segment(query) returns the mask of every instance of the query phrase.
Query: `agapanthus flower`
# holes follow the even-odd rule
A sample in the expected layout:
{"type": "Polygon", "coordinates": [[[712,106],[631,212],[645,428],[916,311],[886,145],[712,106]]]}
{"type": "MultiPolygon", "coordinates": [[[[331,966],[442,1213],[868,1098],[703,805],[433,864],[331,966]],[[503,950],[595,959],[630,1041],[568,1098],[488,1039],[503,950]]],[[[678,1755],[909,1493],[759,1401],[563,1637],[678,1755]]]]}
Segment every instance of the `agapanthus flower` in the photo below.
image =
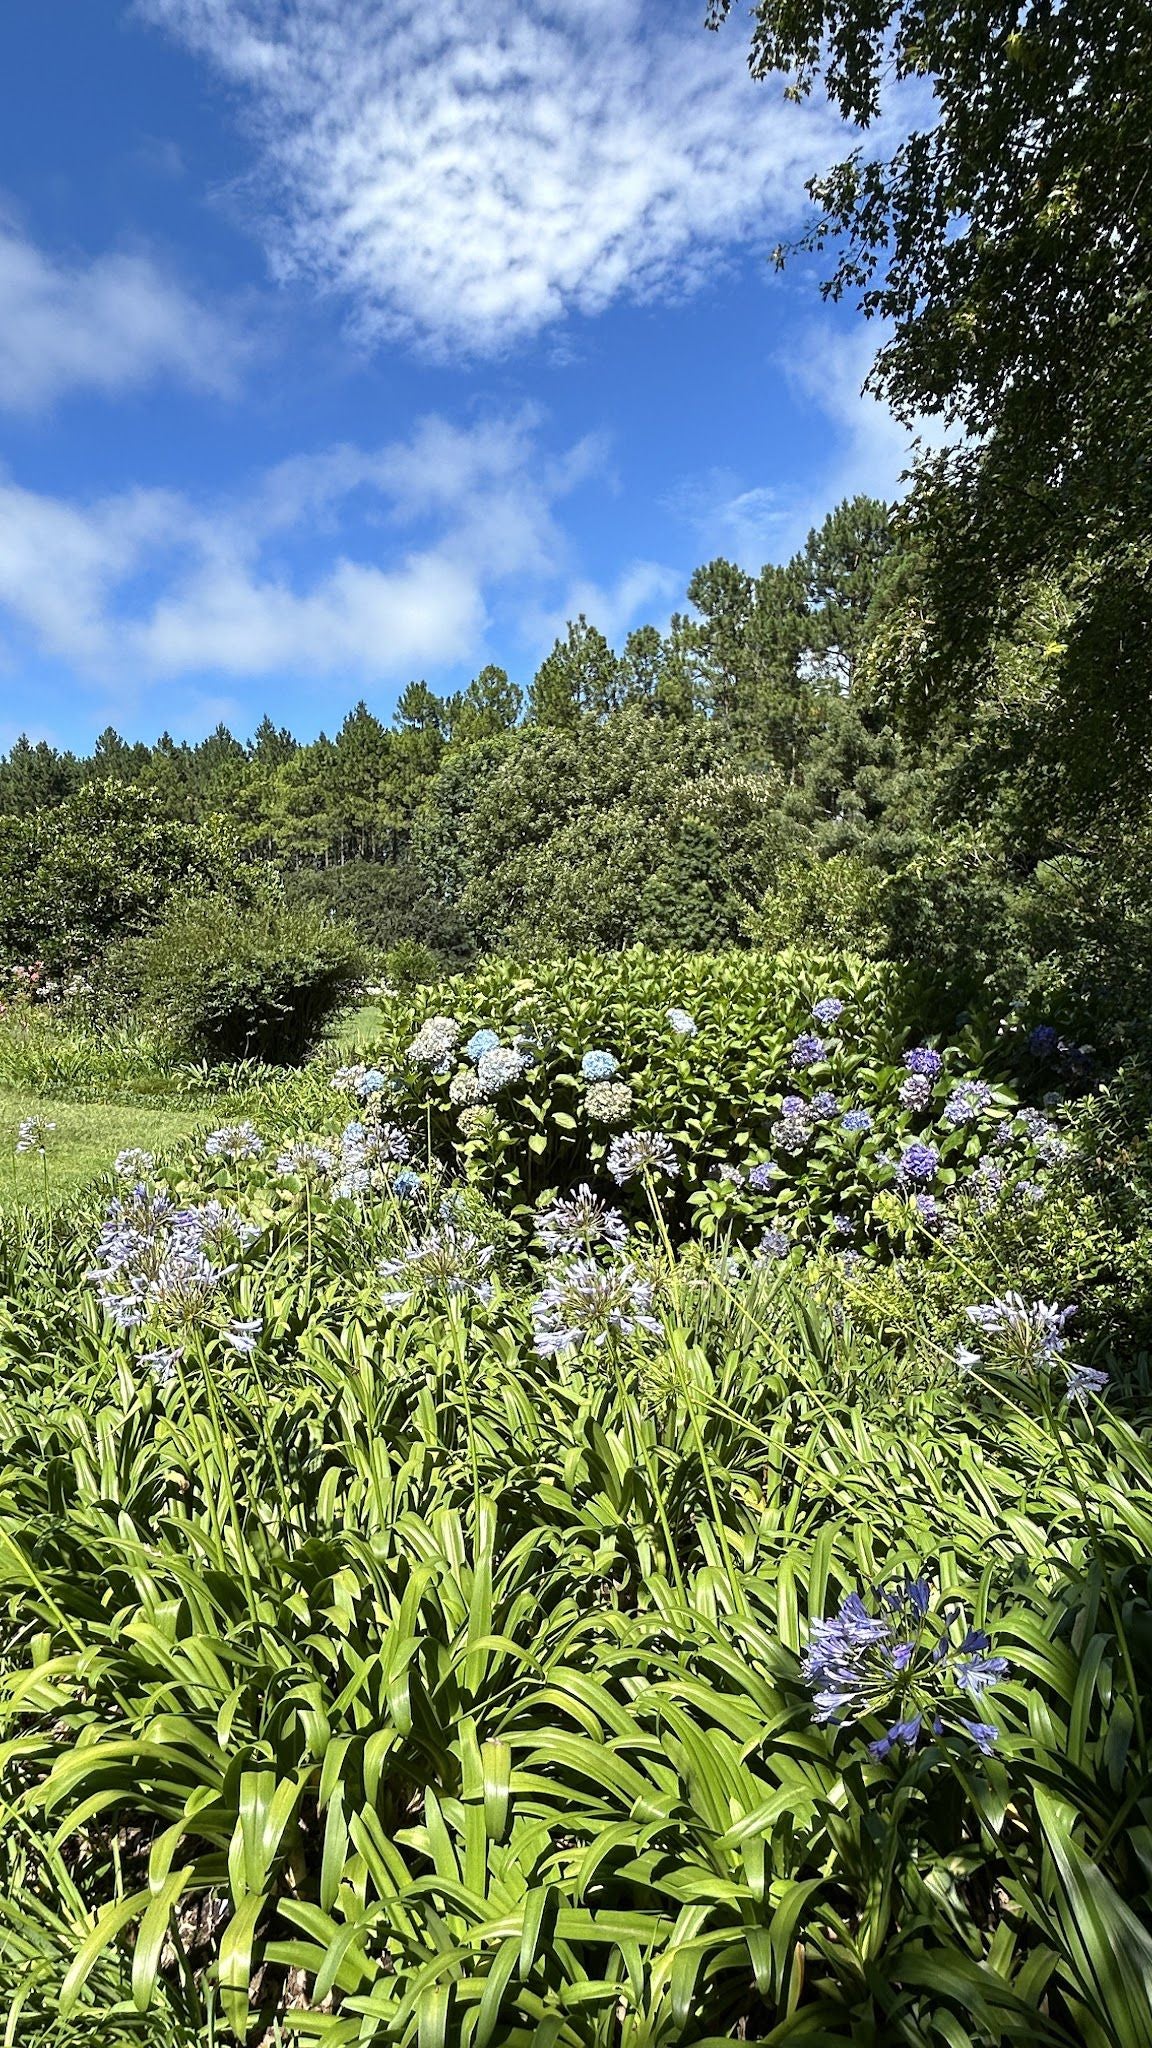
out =
{"type": "Polygon", "coordinates": [[[968,1318],[986,1336],[997,1340],[997,1350],[1010,1361],[1026,1369],[1048,1362],[1064,1351],[1066,1326],[1075,1314],[1074,1306],[1061,1307],[1041,1300],[1030,1300],[1018,1291],[1010,1290],[989,1302],[970,1306],[965,1311],[968,1318]]]}
{"type": "Polygon", "coordinates": [[[161,1345],[141,1355],[141,1363],[147,1367],[157,1385],[165,1389],[176,1377],[179,1366],[182,1362],[182,1354],[178,1347],[170,1345],[161,1345]]]}
{"type": "Polygon", "coordinates": [[[913,1748],[925,1737],[962,1734],[989,1754],[997,1738],[992,1724],[975,1721],[962,1710],[969,1700],[978,1699],[1009,1671],[1006,1658],[989,1655],[990,1639],[982,1630],[965,1629],[959,1604],[949,1600],[933,1610],[931,1586],[922,1578],[882,1590],[873,1614],[858,1594],[849,1594],[836,1617],[813,1624],[802,1673],[813,1692],[816,1721],[852,1725],[875,1716],[893,1716],[882,1734],[868,1744],[873,1758],[883,1760],[897,1747],[913,1748]]]}
{"type": "Polygon", "coordinates": [[[234,1162],[254,1160],[262,1154],[264,1148],[263,1141],[250,1121],[246,1120],[235,1125],[223,1126],[208,1134],[204,1142],[204,1154],[211,1159],[222,1159],[234,1162]]]}
{"type": "Polygon", "coordinates": [[[463,1048],[465,1057],[474,1063],[478,1062],[485,1053],[496,1049],[500,1043],[499,1034],[494,1030],[486,1026],[474,1032],[463,1048]]]}
{"type": "Polygon", "coordinates": [[[904,1108],[914,1111],[921,1111],[927,1107],[932,1100],[933,1086],[932,1080],[927,1074],[912,1073],[901,1083],[898,1093],[900,1103],[904,1108]]]}
{"type": "Polygon", "coordinates": [[[823,1061],[826,1055],[826,1047],[824,1041],[818,1035],[811,1033],[801,1033],[794,1041],[791,1049],[790,1060],[792,1067],[797,1070],[804,1070],[823,1061]]]}
{"type": "Polygon", "coordinates": [[[618,1184],[623,1185],[637,1175],[654,1176],[658,1174],[674,1178],[679,1172],[679,1165],[670,1142],[662,1133],[643,1131],[626,1132],[612,1140],[608,1155],[608,1170],[618,1184]]]}
{"type": "Polygon", "coordinates": [[[939,1052],[929,1047],[917,1047],[907,1050],[903,1057],[903,1063],[910,1073],[924,1077],[933,1082],[939,1078],[943,1068],[943,1060],[939,1052]]]}
{"type": "Polygon", "coordinates": [[[861,1108],[855,1108],[847,1112],[841,1119],[841,1129],[847,1133],[856,1135],[870,1132],[873,1127],[873,1118],[869,1112],[861,1108]]]}
{"type": "Polygon", "coordinates": [[[277,1157],[276,1170],[280,1175],[310,1178],[314,1176],[331,1174],[335,1165],[335,1154],[332,1147],[308,1140],[297,1140],[288,1145],[277,1157]]]}
{"type": "Polygon", "coordinates": [[[349,1093],[355,1092],[368,1069],[363,1063],[345,1064],[337,1069],[331,1077],[330,1086],[337,1091],[349,1093]]]}
{"type": "Polygon", "coordinates": [[[1078,1403],[1085,1407],[1090,1396],[1103,1394],[1110,1382],[1107,1371],[1082,1364],[1068,1366],[1065,1393],[1066,1404],[1078,1403]]]}
{"type": "Polygon", "coordinates": [[[699,1027],[693,1017],[682,1008],[673,1007],[666,1010],[666,1019],[674,1033],[680,1036],[690,1038],[696,1035],[699,1027]]]}
{"type": "Polygon", "coordinates": [[[932,1180],[939,1168],[939,1154],[936,1148],[927,1144],[914,1143],[904,1149],[897,1166],[897,1177],[904,1182],[918,1182],[932,1180]]]}
{"type": "Polygon", "coordinates": [[[497,1046],[486,1051],[481,1055],[477,1067],[477,1077],[485,1097],[491,1099],[517,1083],[529,1069],[531,1062],[527,1054],[508,1047],[497,1046]]]}
{"type": "Polygon", "coordinates": [[[538,1214],[535,1236],[550,1255],[589,1253],[595,1245],[604,1244],[617,1251],[622,1248],[628,1236],[627,1226],[621,1213],[600,1201],[587,1184],[582,1184],[570,1197],[556,1201],[538,1214]]]}
{"type": "Polygon", "coordinates": [[[226,1323],[221,1332],[224,1343],[232,1350],[242,1356],[251,1356],[255,1351],[263,1326],[263,1317],[233,1318],[226,1323]]]}
{"type": "Polygon", "coordinates": [[[759,1162],[747,1171],[747,1185],[757,1193],[764,1193],[778,1180],[782,1177],[782,1169],[774,1159],[759,1162]]]}
{"type": "Polygon", "coordinates": [[[417,1298],[456,1298],[468,1296],[484,1304],[491,1298],[492,1286],[489,1270],[495,1258],[495,1248],[472,1232],[446,1221],[401,1255],[381,1262],[379,1270],[382,1277],[402,1283],[382,1296],[388,1306],[401,1306],[417,1298]]]}
{"type": "Polygon", "coordinates": [[[592,1120],[610,1126],[625,1123],[632,1114],[634,1103],[633,1089],[626,1083],[611,1081],[593,1083],[587,1090],[584,1100],[585,1111],[592,1120]]]}
{"type": "Polygon", "coordinates": [[[535,1348],[541,1356],[552,1356],[587,1346],[600,1347],[611,1337],[627,1337],[641,1331],[657,1336],[663,1327],[654,1313],[654,1288],[630,1262],[602,1266],[591,1260],[579,1260],[562,1268],[550,1279],[532,1306],[535,1348]]]}
{"type": "Polygon", "coordinates": [[[218,1201],[179,1207],[166,1187],[150,1192],[139,1185],[110,1204],[95,1247],[96,1263],[88,1276],[94,1283],[101,1306],[120,1329],[128,1330],[158,1319],[170,1328],[196,1321],[209,1301],[235,1269],[238,1255],[256,1229],[218,1201]]]}
{"type": "Polygon", "coordinates": [[[407,1049],[407,1058],[414,1064],[429,1068],[435,1075],[443,1075],[449,1071],[460,1038],[460,1027],[456,1020],[442,1016],[434,1016],[426,1020],[407,1049]]]}
{"type": "Polygon", "coordinates": [[[811,1013],[813,1020],[825,1030],[835,1024],[843,1013],[845,1007],[842,1001],[834,996],[827,996],[817,1001],[813,1006],[811,1013]]]}
{"type": "Polygon", "coordinates": [[[619,1062],[614,1054],[607,1050],[592,1049],[585,1052],[581,1061],[581,1075],[585,1081],[595,1083],[611,1080],[619,1070],[619,1062]]]}
{"type": "Polygon", "coordinates": [[[117,1177],[133,1181],[144,1180],[153,1170],[155,1163],[154,1155],[150,1152],[136,1147],[124,1149],[117,1153],[113,1163],[113,1170],[117,1177]]]}
{"type": "Polygon", "coordinates": [[[402,1200],[409,1200],[420,1192],[423,1186],[421,1175],[410,1167],[402,1167],[395,1175],[391,1183],[393,1192],[402,1200]]]}
{"type": "Polygon", "coordinates": [[[56,1123],[41,1116],[33,1116],[19,1122],[15,1147],[16,1153],[24,1155],[35,1151],[42,1156],[46,1154],[49,1138],[56,1129],[56,1123]]]}
{"type": "Polygon", "coordinates": [[[979,1080],[969,1080],[958,1083],[952,1090],[941,1112],[942,1121],[954,1128],[977,1120],[991,1107],[993,1100],[993,1091],[987,1083],[979,1080]]]}

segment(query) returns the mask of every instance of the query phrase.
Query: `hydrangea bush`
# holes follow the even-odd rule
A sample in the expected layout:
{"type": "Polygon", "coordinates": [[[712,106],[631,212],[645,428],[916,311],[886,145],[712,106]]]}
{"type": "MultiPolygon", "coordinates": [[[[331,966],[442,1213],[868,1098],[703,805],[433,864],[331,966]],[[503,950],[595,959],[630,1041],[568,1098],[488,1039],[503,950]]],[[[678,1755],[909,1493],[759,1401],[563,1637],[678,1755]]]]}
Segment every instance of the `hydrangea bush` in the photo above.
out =
{"type": "Polygon", "coordinates": [[[891,1238],[880,1196],[897,1196],[925,1232],[939,1230],[959,1203],[1038,1200],[1059,1163],[1062,1142],[1053,1115],[1025,1097],[1051,1081],[1052,1046],[1032,1032],[969,1020],[943,1028],[926,986],[905,968],[803,952],[672,958],[635,951],[523,971],[503,960],[393,1004],[373,1058],[413,1128],[424,1132],[438,1161],[466,1174],[527,1231],[537,1207],[587,1184],[605,1194],[614,1182],[612,1161],[631,1135],[664,1140],[677,1160],[678,1189],[665,1211],[673,1236],[727,1237],[751,1247],[769,1234],[801,1246],[836,1236],[843,1247],[874,1248],[891,1238]]]}

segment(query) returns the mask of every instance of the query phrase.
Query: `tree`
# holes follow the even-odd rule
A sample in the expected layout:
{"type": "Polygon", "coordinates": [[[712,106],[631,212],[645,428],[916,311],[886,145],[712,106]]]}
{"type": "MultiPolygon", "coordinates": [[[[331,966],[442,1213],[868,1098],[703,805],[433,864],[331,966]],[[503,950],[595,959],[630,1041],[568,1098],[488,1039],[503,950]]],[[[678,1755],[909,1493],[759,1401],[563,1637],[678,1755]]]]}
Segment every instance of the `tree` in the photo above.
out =
{"type": "Polygon", "coordinates": [[[529,701],[529,716],[539,725],[573,726],[582,712],[601,717],[619,706],[624,691],[621,666],[604,636],[581,613],[576,622],[569,622],[565,638],[558,638],[533,680],[529,701]]]}
{"type": "Polygon", "coordinates": [[[20,818],[31,811],[60,804],[77,786],[78,770],[75,758],[69,754],[62,754],[45,741],[34,743],[21,734],[0,768],[0,811],[20,818]]]}
{"type": "Polygon", "coordinates": [[[887,507],[879,500],[864,494],[841,502],[819,527],[810,531],[802,557],[809,614],[808,649],[828,681],[850,693],[871,634],[873,608],[893,544],[891,519],[887,507]]]}
{"type": "Polygon", "coordinates": [[[462,693],[458,693],[449,699],[446,708],[449,740],[453,746],[470,745],[512,729],[519,720],[524,698],[519,687],[511,683],[505,670],[495,665],[487,665],[462,693]]]}

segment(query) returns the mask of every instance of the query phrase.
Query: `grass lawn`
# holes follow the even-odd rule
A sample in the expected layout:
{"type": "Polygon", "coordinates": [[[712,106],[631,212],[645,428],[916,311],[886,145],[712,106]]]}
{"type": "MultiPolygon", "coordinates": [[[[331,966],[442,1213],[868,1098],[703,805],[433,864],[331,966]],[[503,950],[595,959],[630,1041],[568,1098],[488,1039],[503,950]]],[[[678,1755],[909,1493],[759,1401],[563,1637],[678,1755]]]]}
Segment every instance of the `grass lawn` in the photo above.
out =
{"type": "Polygon", "coordinates": [[[51,1207],[75,1193],[87,1181],[109,1167],[118,1150],[135,1146],[159,1153],[212,1116],[214,1107],[202,1103],[183,1109],[140,1106],[130,1103],[89,1103],[52,1099],[21,1091],[0,1088],[0,1204],[10,1205],[16,1200],[41,1208],[45,1201],[45,1164],[37,1154],[16,1157],[14,1150],[19,1123],[34,1115],[56,1125],[47,1142],[47,1200],[51,1207]]]}

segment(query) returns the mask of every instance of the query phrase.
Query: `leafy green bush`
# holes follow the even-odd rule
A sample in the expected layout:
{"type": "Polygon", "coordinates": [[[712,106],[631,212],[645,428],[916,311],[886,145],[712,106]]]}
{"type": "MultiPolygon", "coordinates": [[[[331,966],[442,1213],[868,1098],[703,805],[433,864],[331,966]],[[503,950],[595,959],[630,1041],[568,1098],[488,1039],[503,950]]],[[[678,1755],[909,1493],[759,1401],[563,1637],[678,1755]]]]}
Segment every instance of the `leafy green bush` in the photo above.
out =
{"type": "Polygon", "coordinates": [[[160,917],[176,893],[210,894],[249,904],[272,885],[271,871],[244,859],[238,844],[220,820],[192,827],[166,819],[156,795],[129,785],[100,781],[87,786],[52,809],[0,819],[0,949],[10,961],[42,960],[61,972],[88,965],[111,941],[146,929],[160,917]]]}
{"type": "Polygon", "coordinates": [[[101,973],[105,992],[120,1004],[126,999],[166,1031],[179,1054],[219,1063],[253,1058],[280,1065],[298,1065],[315,1047],[329,1018],[354,998],[363,981],[364,961],[355,934],[312,913],[269,903],[242,910],[223,902],[194,900],[177,903],[151,933],[109,952],[101,973]]]}

